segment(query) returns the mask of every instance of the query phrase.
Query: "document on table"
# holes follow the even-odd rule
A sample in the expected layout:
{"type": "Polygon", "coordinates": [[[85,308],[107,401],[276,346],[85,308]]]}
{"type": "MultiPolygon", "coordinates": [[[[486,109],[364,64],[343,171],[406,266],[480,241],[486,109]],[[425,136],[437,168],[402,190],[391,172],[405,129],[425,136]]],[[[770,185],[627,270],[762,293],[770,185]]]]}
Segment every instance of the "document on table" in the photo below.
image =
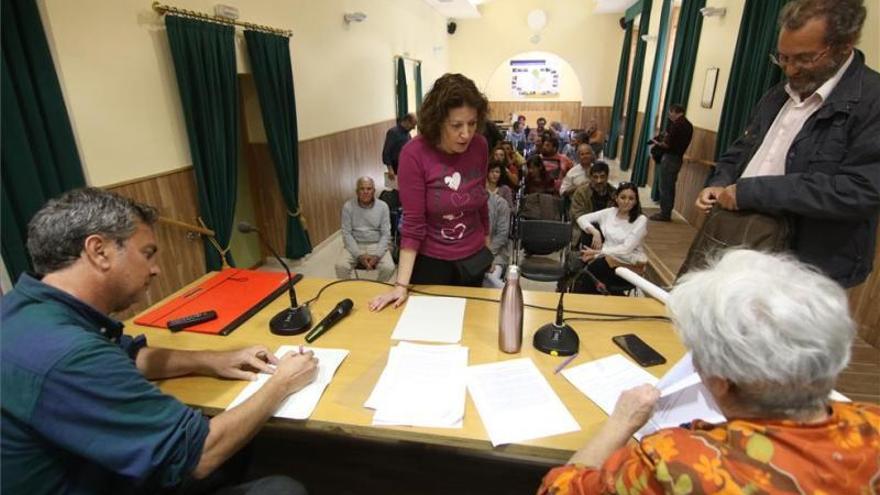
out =
{"type": "Polygon", "coordinates": [[[448,343],[458,343],[461,339],[466,300],[462,298],[429,296],[410,296],[408,300],[391,337],[394,340],[403,340],[448,343]]]}
{"type": "Polygon", "coordinates": [[[693,367],[689,353],[683,358],[658,381],[654,376],[620,354],[616,354],[611,356],[583,364],[563,371],[562,374],[577,388],[607,413],[611,414],[620,395],[623,391],[642,384],[650,384],[661,390],[661,396],[648,423],[633,436],[638,439],[661,428],[676,426],[698,419],[710,422],[723,422],[725,419],[693,367]]]}
{"type": "Polygon", "coordinates": [[[526,358],[498,362],[468,367],[468,389],[479,413],[493,446],[523,441],[581,430],[579,425],[532,361],[526,358]]]}
{"type": "MultiPolygon", "coordinates": [[[[287,398],[272,416],[294,419],[306,419],[312,414],[322,395],[342,361],[347,357],[349,351],[344,349],[310,348],[304,348],[303,351],[313,351],[315,356],[319,360],[318,369],[315,380],[287,398]]],[[[227,408],[227,410],[237,406],[259,390],[269,379],[272,375],[260,373],[256,381],[250,383],[232,402],[227,408]]],[[[288,345],[279,347],[275,355],[280,358],[290,351],[298,352],[299,346],[288,345]]]]}
{"type": "Polygon", "coordinates": [[[468,348],[457,345],[424,345],[402,342],[390,349],[387,364],[370,396],[365,403],[365,407],[375,409],[373,425],[403,425],[427,427],[461,428],[465,409],[468,348]]]}

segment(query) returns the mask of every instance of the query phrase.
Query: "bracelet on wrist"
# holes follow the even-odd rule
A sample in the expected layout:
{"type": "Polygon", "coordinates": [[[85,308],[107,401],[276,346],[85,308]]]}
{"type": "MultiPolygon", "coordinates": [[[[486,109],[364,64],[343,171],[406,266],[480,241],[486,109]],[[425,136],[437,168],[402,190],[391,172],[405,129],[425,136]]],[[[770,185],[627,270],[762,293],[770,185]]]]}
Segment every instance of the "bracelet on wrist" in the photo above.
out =
{"type": "Polygon", "coordinates": [[[397,287],[402,287],[408,290],[412,289],[412,285],[404,284],[400,282],[395,282],[394,286],[395,285],[397,287]]]}

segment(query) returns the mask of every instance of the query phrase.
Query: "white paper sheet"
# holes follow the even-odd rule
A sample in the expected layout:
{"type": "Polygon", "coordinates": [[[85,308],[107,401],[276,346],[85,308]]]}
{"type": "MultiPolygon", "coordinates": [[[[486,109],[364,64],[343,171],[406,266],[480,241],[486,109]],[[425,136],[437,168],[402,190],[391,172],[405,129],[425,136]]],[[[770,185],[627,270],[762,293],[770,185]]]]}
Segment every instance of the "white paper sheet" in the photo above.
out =
{"type": "Polygon", "coordinates": [[[578,424],[532,361],[526,358],[498,362],[468,367],[468,389],[480,414],[493,446],[523,441],[576,431],[580,429],[578,424]]]}
{"type": "Polygon", "coordinates": [[[391,337],[394,340],[404,340],[446,343],[458,343],[461,339],[466,300],[462,298],[429,296],[410,296],[408,300],[391,337]]]}
{"type": "MultiPolygon", "coordinates": [[[[273,416],[294,419],[306,419],[311,415],[318,403],[324,391],[331,381],[337,369],[350,351],[342,349],[330,349],[305,347],[303,351],[313,351],[315,356],[319,360],[318,372],[314,381],[290,396],[283,402],[273,416]]],[[[231,409],[244,401],[252,395],[268,381],[271,375],[260,373],[256,381],[250,383],[232,402],[226,409],[231,409]]],[[[290,351],[298,352],[299,346],[281,346],[275,353],[276,357],[281,357],[290,351]]]]}
{"type": "Polygon", "coordinates": [[[465,383],[468,355],[468,348],[456,345],[441,346],[416,344],[402,342],[391,349],[386,367],[364,406],[374,409],[373,425],[403,425],[427,427],[461,428],[465,409],[465,383]]]}
{"type": "Polygon", "coordinates": [[[625,390],[645,383],[655,385],[658,379],[620,354],[615,354],[610,356],[589,362],[563,370],[561,374],[579,390],[608,414],[612,412],[621,392],[625,390]]]}

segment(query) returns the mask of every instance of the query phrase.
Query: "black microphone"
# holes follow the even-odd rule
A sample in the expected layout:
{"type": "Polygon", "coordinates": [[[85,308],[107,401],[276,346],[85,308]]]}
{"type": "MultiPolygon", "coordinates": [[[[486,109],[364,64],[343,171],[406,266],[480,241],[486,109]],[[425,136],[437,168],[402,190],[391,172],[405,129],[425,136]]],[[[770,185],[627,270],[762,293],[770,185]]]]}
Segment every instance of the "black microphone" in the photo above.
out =
{"type": "Polygon", "coordinates": [[[288,291],[290,302],[290,308],[284,310],[276,315],[270,322],[270,330],[274,333],[280,335],[296,335],[307,331],[311,325],[312,320],[310,311],[307,306],[298,306],[297,301],[293,278],[288,266],[265,239],[259,229],[247,222],[240,222],[237,227],[238,231],[245,234],[253,233],[257,233],[259,239],[285,270],[287,274],[288,291]]]}
{"type": "Polygon", "coordinates": [[[346,298],[337,304],[331,312],[329,313],[306,335],[305,340],[309,344],[325,333],[332,327],[351,312],[353,307],[353,303],[351,299],[346,298]]]}

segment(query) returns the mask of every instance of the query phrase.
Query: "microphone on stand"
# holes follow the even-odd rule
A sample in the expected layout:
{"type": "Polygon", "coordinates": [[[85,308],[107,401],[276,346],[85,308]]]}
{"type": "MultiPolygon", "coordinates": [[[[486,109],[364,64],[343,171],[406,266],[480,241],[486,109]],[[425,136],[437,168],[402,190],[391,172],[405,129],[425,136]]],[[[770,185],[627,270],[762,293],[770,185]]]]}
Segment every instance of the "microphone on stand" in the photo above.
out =
{"type": "Polygon", "coordinates": [[[270,329],[272,333],[279,335],[296,335],[305,332],[310,328],[312,321],[311,313],[307,305],[297,305],[297,300],[291,273],[287,265],[272,247],[265,239],[259,229],[247,222],[240,222],[237,227],[238,231],[245,234],[253,233],[257,233],[258,237],[263,244],[286,271],[289,297],[290,301],[290,307],[282,311],[272,318],[270,322],[270,329]]]}

